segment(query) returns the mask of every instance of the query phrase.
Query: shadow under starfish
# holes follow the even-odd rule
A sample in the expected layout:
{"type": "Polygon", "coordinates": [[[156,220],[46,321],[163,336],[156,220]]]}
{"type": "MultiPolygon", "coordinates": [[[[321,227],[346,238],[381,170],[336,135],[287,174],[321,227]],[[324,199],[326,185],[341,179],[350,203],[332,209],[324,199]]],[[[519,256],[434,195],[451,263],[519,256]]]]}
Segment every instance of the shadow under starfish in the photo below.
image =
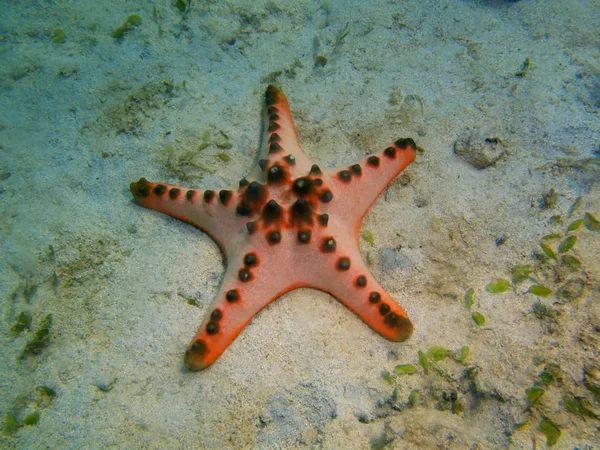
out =
{"type": "Polygon", "coordinates": [[[221,246],[228,262],[227,269],[211,310],[185,353],[184,363],[193,370],[200,370],[212,364],[234,339],[253,316],[269,303],[290,290],[301,287],[312,287],[329,293],[353,311],[374,330],[390,340],[403,341],[409,337],[413,327],[405,312],[372,276],[360,254],[358,235],[363,216],[384,188],[416,157],[416,144],[411,138],[400,139],[384,149],[346,167],[322,169],[307,158],[300,147],[286,97],[277,87],[270,85],[266,90],[263,126],[264,131],[259,162],[248,177],[242,179],[236,189],[219,191],[190,189],[140,179],[129,186],[134,197],[140,204],[193,224],[210,235],[221,246]]]}

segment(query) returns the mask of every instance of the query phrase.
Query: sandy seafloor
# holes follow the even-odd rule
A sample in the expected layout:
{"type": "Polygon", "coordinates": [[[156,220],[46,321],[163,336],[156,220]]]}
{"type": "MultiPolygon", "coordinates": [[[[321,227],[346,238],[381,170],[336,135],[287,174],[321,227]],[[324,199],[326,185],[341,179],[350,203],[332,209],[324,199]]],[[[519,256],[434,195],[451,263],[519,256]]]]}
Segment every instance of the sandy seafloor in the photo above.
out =
{"type": "Polygon", "coordinates": [[[562,433],[553,449],[600,449],[598,388],[600,384],[600,236],[590,221],[567,234],[577,236],[576,245],[553,261],[541,249],[542,236],[559,234],[544,241],[556,252],[569,225],[589,213],[600,218],[600,3],[594,0],[450,1],[190,1],[182,13],[174,2],[112,1],[2,1],[0,19],[0,340],[0,411],[3,419],[0,447],[24,449],[318,449],[542,449],[547,445],[539,423],[553,424],[562,433]],[[384,191],[363,220],[361,248],[371,272],[407,311],[416,329],[404,344],[385,340],[329,295],[312,289],[293,290],[260,312],[211,368],[201,372],[186,371],[182,363],[183,352],[209,308],[225,268],[218,245],[194,227],[135,204],[127,185],[140,177],[200,188],[235,186],[257,160],[264,90],[269,82],[280,86],[289,98],[302,146],[311,159],[325,166],[345,165],[402,137],[413,137],[421,149],[414,163],[384,191]],[[516,264],[532,265],[530,278],[497,295],[485,290],[492,279],[509,279],[516,264]],[[436,345],[452,352],[426,374],[416,356],[436,345]],[[37,354],[23,354],[49,313],[53,323],[37,354]],[[117,40],[112,33],[132,13],[143,20],[117,40]],[[481,151],[502,154],[497,162],[478,169],[472,161],[481,151]],[[11,330],[21,312],[32,314],[31,326],[19,334],[11,330]],[[417,374],[383,377],[401,363],[416,365],[417,374]],[[541,299],[527,292],[532,283],[547,286],[553,293],[541,299]],[[455,142],[471,135],[467,157],[455,154],[455,142]],[[462,300],[469,287],[475,290],[475,303],[469,311],[462,300]],[[533,405],[525,393],[536,386],[545,392],[533,405]],[[465,345],[470,355],[461,364],[452,358],[465,345]],[[486,323],[479,327],[471,318],[473,310],[484,315],[486,323]],[[22,425],[32,412],[40,414],[37,425],[22,425]],[[49,386],[57,395],[48,399],[38,387],[49,386]]]}

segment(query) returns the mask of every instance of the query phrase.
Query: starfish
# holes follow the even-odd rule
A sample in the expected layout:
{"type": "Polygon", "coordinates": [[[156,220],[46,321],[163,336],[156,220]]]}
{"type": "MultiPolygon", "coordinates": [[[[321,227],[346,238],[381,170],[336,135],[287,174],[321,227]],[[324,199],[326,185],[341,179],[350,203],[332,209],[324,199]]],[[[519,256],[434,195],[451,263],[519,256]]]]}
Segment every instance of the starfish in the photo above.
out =
{"type": "Polygon", "coordinates": [[[372,276],[361,256],[358,235],[363,216],[384,188],[416,157],[416,143],[410,138],[399,139],[382,150],[345,167],[323,169],[309,160],[300,147],[287,99],[277,87],[269,85],[266,91],[260,160],[248,177],[242,179],[237,188],[217,191],[213,190],[188,189],[164,183],[150,182],[143,178],[129,185],[134,198],[142,205],[191,223],[207,233],[220,245],[228,264],[224,277],[210,311],[185,353],[184,362],[191,370],[204,369],[216,360],[255,314],[275,299],[294,288],[311,287],[331,294],[355,313],[376,332],[393,341],[404,341],[410,336],[413,327],[405,312],[372,276]]]}

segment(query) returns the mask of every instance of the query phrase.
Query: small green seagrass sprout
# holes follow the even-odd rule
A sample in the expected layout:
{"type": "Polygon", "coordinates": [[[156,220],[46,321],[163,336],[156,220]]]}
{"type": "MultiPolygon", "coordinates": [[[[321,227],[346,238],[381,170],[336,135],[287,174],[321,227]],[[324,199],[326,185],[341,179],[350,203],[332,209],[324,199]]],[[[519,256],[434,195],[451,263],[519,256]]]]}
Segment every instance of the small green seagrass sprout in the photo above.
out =
{"type": "Polygon", "coordinates": [[[537,430],[545,434],[547,446],[550,447],[556,444],[561,435],[561,432],[557,425],[548,418],[544,417],[538,426],[537,430]]]}
{"type": "Polygon", "coordinates": [[[485,322],[486,320],[484,315],[476,311],[475,311],[473,312],[472,313],[472,318],[475,323],[479,326],[481,326],[485,325],[485,322]]]}
{"type": "Polygon", "coordinates": [[[528,279],[533,271],[533,266],[526,264],[519,264],[515,266],[512,272],[512,278],[513,284],[518,284],[528,279]]]}
{"type": "Polygon", "coordinates": [[[56,396],[56,394],[55,390],[49,387],[45,386],[39,386],[37,389],[40,394],[41,395],[48,398],[52,398],[56,396]]]}
{"type": "Polygon", "coordinates": [[[585,397],[581,396],[576,396],[566,395],[562,397],[562,402],[566,410],[574,414],[584,417],[588,417],[594,419],[600,419],[600,414],[595,411],[589,400],[585,397]]]}
{"type": "Polygon", "coordinates": [[[552,289],[539,285],[533,285],[529,288],[528,292],[534,295],[544,297],[546,297],[553,293],[552,289]]]}
{"type": "Polygon", "coordinates": [[[219,152],[218,154],[217,152],[217,157],[221,160],[225,162],[227,162],[231,160],[231,157],[225,152],[219,152]]]}
{"type": "Polygon", "coordinates": [[[529,401],[529,404],[532,405],[545,393],[544,389],[538,386],[533,386],[527,389],[526,390],[526,395],[529,401]]]}
{"type": "Polygon", "coordinates": [[[410,364],[403,364],[395,366],[394,371],[395,373],[400,374],[405,374],[412,375],[416,373],[417,373],[417,369],[414,365],[410,364]]]}
{"type": "Polygon", "coordinates": [[[181,13],[185,12],[188,9],[189,5],[189,1],[179,0],[175,0],[174,5],[181,13]]]}
{"type": "Polygon", "coordinates": [[[491,282],[487,285],[486,290],[491,293],[502,293],[507,291],[510,289],[511,285],[509,281],[505,279],[496,279],[491,282]]]}
{"type": "Polygon", "coordinates": [[[441,346],[432,346],[427,352],[427,356],[431,359],[436,362],[440,361],[446,358],[448,354],[448,350],[445,348],[441,346]]]}
{"type": "Polygon", "coordinates": [[[55,44],[60,44],[64,43],[65,39],[65,34],[63,30],[59,28],[55,28],[53,31],[52,36],[52,42],[55,44]]]}
{"type": "Polygon", "coordinates": [[[26,311],[21,311],[17,316],[15,322],[11,328],[11,332],[18,334],[25,330],[25,329],[29,329],[30,325],[32,321],[32,317],[30,313],[26,311]]]}
{"type": "Polygon", "coordinates": [[[464,363],[466,359],[467,359],[470,353],[470,349],[468,346],[464,346],[459,349],[459,350],[454,352],[453,355],[454,360],[460,363],[464,363]]]}
{"type": "Polygon", "coordinates": [[[10,436],[16,433],[20,427],[21,426],[13,413],[8,413],[5,415],[3,427],[5,433],[10,436]]]}
{"type": "Polygon", "coordinates": [[[136,28],[140,23],[141,25],[142,20],[140,16],[136,14],[130,14],[126,19],[123,24],[115,28],[113,32],[113,37],[119,40],[123,39],[124,35],[128,32],[136,28]]]}
{"type": "Polygon", "coordinates": [[[31,426],[36,425],[39,421],[39,417],[40,419],[39,413],[35,412],[26,416],[23,420],[23,424],[26,425],[31,426]]]}
{"type": "Polygon", "coordinates": [[[49,314],[45,316],[35,334],[33,339],[26,345],[22,353],[22,357],[29,355],[36,355],[40,353],[47,346],[49,342],[49,336],[50,330],[52,323],[52,316],[53,315],[49,314]]]}
{"type": "Polygon", "coordinates": [[[369,244],[373,244],[375,239],[374,235],[373,234],[370,230],[366,229],[362,232],[363,239],[364,238],[369,244]]]}
{"type": "Polygon", "coordinates": [[[587,212],[584,216],[584,223],[589,230],[593,231],[600,232],[600,220],[599,220],[591,213],[587,212]]]}
{"type": "Polygon", "coordinates": [[[466,292],[464,296],[464,303],[466,308],[470,310],[474,303],[475,290],[473,288],[469,288],[466,292]]]}

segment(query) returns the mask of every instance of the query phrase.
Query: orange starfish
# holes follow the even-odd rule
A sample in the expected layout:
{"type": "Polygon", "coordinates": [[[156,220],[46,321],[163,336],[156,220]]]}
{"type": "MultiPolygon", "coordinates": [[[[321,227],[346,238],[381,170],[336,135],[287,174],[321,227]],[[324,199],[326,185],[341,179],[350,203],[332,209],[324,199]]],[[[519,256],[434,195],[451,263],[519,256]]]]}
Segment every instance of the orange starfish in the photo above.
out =
{"type": "Polygon", "coordinates": [[[341,301],[375,331],[393,341],[403,341],[409,337],[413,327],[405,312],[371,275],[360,254],[358,234],[363,216],[381,192],[415,157],[416,143],[410,138],[398,140],[383,150],[346,167],[322,169],[307,158],[300,147],[286,97],[277,87],[270,85],[265,92],[264,133],[261,148],[261,159],[248,177],[241,180],[237,189],[219,191],[187,189],[162,183],[150,182],[143,178],[129,185],[134,197],[141,204],[191,223],[208,233],[221,247],[229,263],[225,275],[210,312],[186,351],[184,361],[190,369],[199,370],[211,365],[235,338],[254,315],[272,301],[290,290],[301,287],[311,287],[327,292],[341,301]]]}

